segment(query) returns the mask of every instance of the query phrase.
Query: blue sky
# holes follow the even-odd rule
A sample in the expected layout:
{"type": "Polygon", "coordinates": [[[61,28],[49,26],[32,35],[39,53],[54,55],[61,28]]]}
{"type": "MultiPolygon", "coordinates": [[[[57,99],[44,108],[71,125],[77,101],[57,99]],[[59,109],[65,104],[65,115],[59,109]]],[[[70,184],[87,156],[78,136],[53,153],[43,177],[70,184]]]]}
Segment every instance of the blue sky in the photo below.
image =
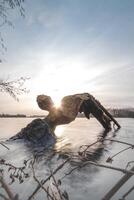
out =
{"type": "Polygon", "coordinates": [[[11,13],[11,18],[14,23],[15,29],[6,26],[2,27],[2,31],[8,50],[4,57],[3,62],[0,66],[1,72],[1,78],[7,78],[14,79],[23,76],[32,77],[25,85],[30,89],[30,93],[26,95],[20,96],[20,100],[19,104],[6,94],[1,94],[0,103],[0,108],[1,112],[19,113],[43,113],[36,104],[36,95],[45,93],[52,96],[54,100],[58,102],[64,95],[81,92],[88,92],[92,94],[102,102],[106,107],[134,107],[134,56],[134,1],[132,0],[80,0],[27,0],[24,5],[25,9],[25,19],[21,18],[17,12],[11,13]]]}

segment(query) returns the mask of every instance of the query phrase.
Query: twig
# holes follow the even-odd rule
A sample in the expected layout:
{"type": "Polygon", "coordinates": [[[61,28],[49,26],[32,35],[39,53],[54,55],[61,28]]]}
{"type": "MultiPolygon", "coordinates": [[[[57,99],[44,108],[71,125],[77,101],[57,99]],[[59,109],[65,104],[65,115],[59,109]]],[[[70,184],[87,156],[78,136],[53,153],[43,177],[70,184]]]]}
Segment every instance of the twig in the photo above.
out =
{"type": "Polygon", "coordinates": [[[118,140],[112,139],[104,139],[100,138],[102,139],[97,139],[96,141],[89,145],[84,145],[80,146],[78,154],[82,156],[85,152],[86,153],[87,150],[92,146],[100,142],[104,143],[102,142],[107,141],[115,142],[127,145],[131,147],[132,148],[134,148],[134,145],[133,144],[118,140]],[[82,152],[81,150],[84,146],[85,148],[82,152]]]}
{"type": "Polygon", "coordinates": [[[129,161],[126,166],[125,169],[126,169],[131,165],[129,164],[134,163],[134,161],[129,161]]]}
{"type": "Polygon", "coordinates": [[[5,200],[11,200],[8,198],[4,195],[0,193],[0,197],[1,197],[5,200]]]}
{"type": "Polygon", "coordinates": [[[125,200],[126,197],[134,190],[134,186],[132,186],[122,197],[120,200],[125,200]]]}
{"type": "Polygon", "coordinates": [[[127,150],[132,149],[132,147],[128,147],[118,152],[111,157],[107,157],[109,158],[105,161],[108,162],[112,162],[114,157],[115,157],[123,152],[127,150]]]}
{"type": "Polygon", "coordinates": [[[9,199],[14,200],[15,196],[14,195],[10,189],[9,187],[4,180],[2,176],[0,176],[0,180],[1,186],[5,191],[7,194],[8,195],[9,199]]]}
{"type": "Polygon", "coordinates": [[[63,200],[61,192],[55,178],[53,174],[53,172],[51,172],[54,183],[54,185],[56,188],[58,192],[60,199],[57,200],[63,200]]]}
{"type": "MultiPolygon", "coordinates": [[[[69,158],[66,160],[56,168],[53,172],[53,174],[56,174],[59,170],[63,168],[63,166],[71,159],[69,158]]],[[[31,200],[40,189],[41,187],[39,184],[36,189],[34,191],[28,198],[28,200],[31,200]]],[[[46,178],[46,179],[41,181],[42,186],[43,185],[52,177],[52,173],[51,175],[46,178]]]]}
{"type": "Polygon", "coordinates": [[[75,167],[72,169],[67,173],[65,173],[65,175],[60,179],[63,179],[67,176],[71,174],[71,173],[77,169],[82,168],[80,166],[78,167],[79,166],[75,167]]]}
{"type": "Polygon", "coordinates": [[[24,178],[28,178],[29,176],[29,174],[25,172],[25,171],[27,164],[28,160],[24,160],[24,164],[23,162],[24,165],[21,167],[16,167],[16,166],[6,162],[4,159],[0,159],[0,165],[3,166],[1,165],[8,167],[8,173],[9,171],[13,172],[9,174],[11,175],[9,176],[11,180],[11,181],[10,185],[11,184],[16,180],[14,179],[18,179],[20,184],[21,183],[24,181],[24,178]]]}
{"type": "Polygon", "coordinates": [[[23,86],[26,80],[30,79],[28,78],[22,77],[16,80],[12,81],[10,81],[0,80],[0,92],[5,92],[9,93],[9,95],[13,97],[15,100],[19,101],[18,96],[19,95],[26,93],[27,93],[30,91],[28,90],[24,87],[23,86]]]}
{"type": "Polygon", "coordinates": [[[129,174],[134,175],[134,171],[130,170],[126,170],[121,168],[109,166],[107,165],[101,164],[94,162],[90,161],[86,161],[82,166],[82,167],[88,165],[88,164],[95,165],[96,166],[105,168],[110,169],[121,172],[127,174],[129,174]]]}
{"type": "Polygon", "coordinates": [[[10,150],[9,147],[8,147],[4,144],[2,143],[4,142],[0,142],[0,146],[1,145],[7,149],[10,150]]]}
{"type": "MultiPolygon", "coordinates": [[[[107,192],[107,194],[100,200],[110,200],[119,189],[125,184],[128,180],[129,179],[131,178],[133,174],[132,173],[128,173],[126,174],[116,183],[112,189],[109,189],[111,190],[107,192]]],[[[134,172],[134,166],[133,166],[130,171],[133,172],[134,172]]]]}
{"type": "Polygon", "coordinates": [[[87,151],[90,147],[96,144],[102,140],[96,140],[96,141],[89,145],[84,145],[80,146],[78,154],[81,155],[87,151]],[[84,147],[87,147],[81,152],[80,150],[84,147]]]}
{"type": "Polygon", "coordinates": [[[128,143],[123,141],[112,139],[102,139],[102,141],[108,141],[115,142],[127,145],[131,146],[133,149],[134,145],[134,144],[128,143]]]}
{"type": "Polygon", "coordinates": [[[48,196],[52,199],[50,200],[54,200],[54,199],[50,194],[49,192],[42,184],[38,179],[35,174],[34,165],[34,161],[31,166],[32,166],[33,177],[34,179],[38,184],[39,186],[40,184],[40,187],[44,190],[47,195],[48,196]]]}
{"type": "Polygon", "coordinates": [[[62,179],[66,176],[71,174],[74,170],[85,167],[87,165],[92,165],[100,167],[109,169],[121,172],[125,174],[129,174],[134,175],[134,171],[130,170],[122,169],[123,168],[113,167],[108,165],[100,164],[96,162],[91,161],[87,161],[85,162],[81,164],[81,163],[77,166],[69,171],[69,172],[65,174],[66,175],[62,177],[62,179]]]}

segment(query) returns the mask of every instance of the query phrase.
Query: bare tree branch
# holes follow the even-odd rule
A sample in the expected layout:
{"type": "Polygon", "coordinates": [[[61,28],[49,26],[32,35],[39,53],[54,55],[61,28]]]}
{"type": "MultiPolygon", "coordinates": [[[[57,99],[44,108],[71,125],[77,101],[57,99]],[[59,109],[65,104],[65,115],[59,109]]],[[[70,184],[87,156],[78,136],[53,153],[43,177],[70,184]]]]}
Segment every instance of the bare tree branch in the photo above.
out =
{"type": "Polygon", "coordinates": [[[49,192],[48,189],[46,189],[38,179],[35,174],[34,165],[34,160],[31,164],[32,168],[33,176],[34,179],[42,189],[43,190],[44,190],[47,195],[48,196],[49,196],[51,200],[55,200],[54,199],[49,192]]]}
{"type": "MultiPolygon", "coordinates": [[[[23,17],[25,17],[25,12],[23,2],[24,4],[24,0],[1,0],[0,3],[0,27],[2,27],[7,24],[9,26],[14,27],[12,22],[10,18],[10,12],[14,12],[12,11],[15,10],[15,9],[19,11],[20,15],[23,17]]],[[[1,31],[0,32],[0,47],[1,55],[5,55],[4,54],[7,50],[7,48],[5,44],[5,42],[2,36],[1,31]]],[[[0,59],[0,62],[2,62],[2,59],[0,59]]]]}
{"type": "Polygon", "coordinates": [[[6,195],[0,194],[0,198],[1,197],[5,200],[11,200],[5,196],[6,195]]]}
{"type": "Polygon", "coordinates": [[[112,156],[107,158],[106,162],[112,162],[113,160],[113,158],[122,153],[125,151],[130,150],[128,149],[133,149],[133,147],[129,146],[131,147],[128,147],[118,152],[112,156]]]}
{"type": "Polygon", "coordinates": [[[122,197],[120,200],[125,200],[126,197],[134,190],[134,186],[132,186],[122,197]]]}
{"type": "MultiPolygon", "coordinates": [[[[121,187],[131,178],[133,174],[129,173],[126,174],[114,185],[112,189],[109,189],[111,190],[107,192],[107,194],[100,200],[110,200],[121,187]]],[[[134,172],[134,166],[133,166],[130,171],[133,172],[134,172]]]]}
{"type": "Polygon", "coordinates": [[[26,93],[27,93],[30,91],[28,90],[24,87],[23,87],[26,80],[28,80],[30,79],[26,77],[22,77],[16,80],[10,81],[0,80],[0,92],[6,92],[16,100],[19,101],[18,96],[19,95],[26,93]]]}
{"type": "MultiPolygon", "coordinates": [[[[57,173],[60,169],[62,169],[65,164],[69,162],[68,161],[71,159],[69,158],[66,160],[61,164],[53,171],[53,175],[57,173]]],[[[39,184],[36,189],[34,191],[28,198],[28,200],[34,199],[33,198],[41,188],[41,187],[39,184]]],[[[52,176],[52,174],[50,174],[46,179],[41,181],[41,184],[44,185],[52,176]]]]}
{"type": "Polygon", "coordinates": [[[14,199],[18,200],[18,195],[14,195],[13,193],[5,181],[2,175],[0,175],[0,179],[1,187],[4,189],[10,200],[16,200],[14,199]]]}
{"type": "Polygon", "coordinates": [[[1,145],[7,149],[10,150],[8,146],[7,146],[2,142],[0,142],[0,146],[1,145]]]}

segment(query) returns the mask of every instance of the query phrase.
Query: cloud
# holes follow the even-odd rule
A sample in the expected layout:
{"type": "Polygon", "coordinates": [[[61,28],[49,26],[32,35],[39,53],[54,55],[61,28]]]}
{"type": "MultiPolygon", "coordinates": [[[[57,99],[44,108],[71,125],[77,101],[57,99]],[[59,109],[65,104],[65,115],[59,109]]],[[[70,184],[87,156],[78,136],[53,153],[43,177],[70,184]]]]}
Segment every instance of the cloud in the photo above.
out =
{"type": "Polygon", "coordinates": [[[40,23],[40,24],[45,26],[47,28],[55,28],[62,25],[63,21],[63,17],[62,17],[61,13],[59,13],[52,11],[47,11],[49,10],[45,11],[39,14],[39,15],[37,19],[38,23],[40,23]]]}
{"type": "MultiPolygon", "coordinates": [[[[134,82],[133,78],[134,74],[133,67],[134,60],[133,56],[134,52],[133,43],[133,36],[134,28],[132,19],[134,15],[130,6],[127,2],[122,4],[113,3],[99,3],[87,1],[84,5],[82,1],[64,1],[60,0],[56,1],[33,0],[33,1],[28,0],[25,4],[26,6],[26,20],[21,20],[16,18],[16,24],[15,29],[10,32],[5,29],[8,46],[8,50],[6,60],[8,61],[0,65],[1,76],[5,75],[5,78],[9,74],[12,79],[21,76],[30,76],[31,80],[27,83],[27,87],[31,89],[31,93],[23,99],[24,101],[25,109],[32,109],[30,102],[35,101],[37,93],[46,93],[56,97],[78,92],[90,92],[103,98],[110,103],[115,102],[119,104],[121,103],[132,102],[133,96],[133,88],[134,82]],[[122,11],[119,6],[124,6],[122,11]]],[[[10,106],[10,100],[6,99],[9,103],[10,106]]],[[[18,106],[15,107],[19,110],[18,106]]]]}
{"type": "Polygon", "coordinates": [[[36,3],[38,2],[32,2],[32,4],[30,2],[27,5],[27,17],[26,15],[27,21],[27,25],[30,26],[34,26],[32,25],[39,26],[39,25],[45,27],[46,29],[59,27],[60,26],[63,24],[63,13],[59,6],[55,6],[50,5],[46,2],[36,3]],[[29,9],[29,4],[32,8],[32,13],[29,9]]]}

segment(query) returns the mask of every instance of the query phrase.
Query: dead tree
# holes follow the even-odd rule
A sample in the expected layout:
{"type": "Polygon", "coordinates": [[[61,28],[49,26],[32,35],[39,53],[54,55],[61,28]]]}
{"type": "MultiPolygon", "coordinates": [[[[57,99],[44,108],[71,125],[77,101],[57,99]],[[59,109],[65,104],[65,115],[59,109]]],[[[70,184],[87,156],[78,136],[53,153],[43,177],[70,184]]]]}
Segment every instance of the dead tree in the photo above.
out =
{"type": "Polygon", "coordinates": [[[86,118],[89,119],[91,114],[96,118],[107,131],[111,129],[111,122],[113,122],[115,126],[116,125],[118,129],[121,127],[119,124],[108,111],[104,106],[102,106],[100,102],[97,100],[91,95],[87,93],[81,93],[83,94],[78,94],[66,96],[61,100],[61,105],[59,108],[55,108],[54,104],[50,96],[44,95],[39,95],[37,98],[37,102],[39,106],[41,109],[49,111],[49,113],[47,117],[46,116],[46,120],[50,126],[54,129],[57,125],[66,124],[67,124],[73,121],[77,116],[77,114],[82,112],[84,113],[86,118]]]}

